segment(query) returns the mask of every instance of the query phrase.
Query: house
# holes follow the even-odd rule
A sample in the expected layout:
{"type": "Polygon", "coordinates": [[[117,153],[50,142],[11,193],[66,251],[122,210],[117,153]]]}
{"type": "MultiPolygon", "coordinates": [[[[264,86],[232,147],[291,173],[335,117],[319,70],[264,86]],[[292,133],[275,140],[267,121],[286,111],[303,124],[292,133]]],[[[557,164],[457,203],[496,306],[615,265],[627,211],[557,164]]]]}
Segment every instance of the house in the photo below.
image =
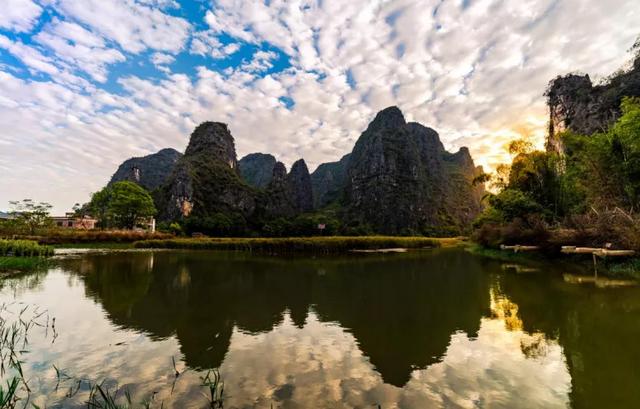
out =
{"type": "Polygon", "coordinates": [[[58,227],[64,228],[68,228],[81,229],[88,230],[96,228],[98,220],[89,216],[78,217],[73,213],[66,213],[65,216],[56,216],[52,217],[54,224],[58,227]]]}

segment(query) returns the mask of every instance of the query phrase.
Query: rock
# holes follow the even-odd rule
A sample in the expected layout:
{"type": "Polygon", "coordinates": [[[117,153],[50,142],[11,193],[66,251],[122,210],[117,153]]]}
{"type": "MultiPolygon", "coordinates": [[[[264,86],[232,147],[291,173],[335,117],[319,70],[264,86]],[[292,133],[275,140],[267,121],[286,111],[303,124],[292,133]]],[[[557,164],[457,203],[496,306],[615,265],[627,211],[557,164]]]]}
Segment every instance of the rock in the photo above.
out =
{"type": "Polygon", "coordinates": [[[477,171],[466,147],[454,155],[446,152],[436,131],[416,123],[406,123],[400,110],[395,106],[380,112],[357,141],[349,160],[348,179],[345,190],[345,211],[347,224],[358,226],[369,226],[375,233],[394,234],[459,234],[469,227],[468,222],[480,212],[480,199],[471,183],[477,171]]]}
{"type": "Polygon", "coordinates": [[[242,158],[238,163],[238,168],[243,179],[251,186],[261,189],[265,189],[269,184],[271,180],[276,160],[273,155],[260,153],[252,153],[242,158]]]}
{"type": "Polygon", "coordinates": [[[294,217],[302,213],[313,210],[313,197],[311,181],[307,166],[304,160],[300,159],[294,163],[289,174],[287,174],[285,165],[278,161],[274,167],[271,181],[266,190],[266,215],[271,218],[278,217],[294,217]]]}
{"type": "Polygon", "coordinates": [[[545,95],[547,96],[550,115],[549,122],[549,132],[546,150],[561,153],[565,151],[558,134],[566,130],[585,135],[590,135],[596,132],[606,131],[620,116],[620,103],[625,96],[640,96],[640,59],[636,59],[631,70],[615,74],[608,79],[605,84],[594,86],[588,75],[576,75],[572,74],[557,78],[551,82],[545,95]]]}
{"type": "Polygon", "coordinates": [[[116,171],[109,182],[109,185],[119,181],[132,181],[139,184],[147,190],[152,191],[161,186],[166,180],[173,170],[176,163],[183,154],[173,149],[167,148],[161,150],[156,153],[141,157],[136,157],[128,159],[121,164],[116,171]]]}
{"type": "Polygon", "coordinates": [[[241,179],[238,171],[234,140],[228,129],[226,124],[215,122],[205,122],[198,126],[192,134],[184,156],[178,161],[172,174],[163,188],[160,212],[162,220],[173,220],[191,215],[200,216],[208,216],[218,213],[238,213],[245,217],[250,217],[256,208],[256,192],[241,179]]]}
{"type": "Polygon", "coordinates": [[[293,164],[290,172],[287,177],[287,181],[294,209],[299,213],[309,212],[313,210],[313,198],[311,178],[306,163],[304,159],[300,159],[293,164]]]}
{"type": "Polygon", "coordinates": [[[292,198],[287,179],[287,171],[285,165],[281,162],[277,162],[273,169],[271,181],[267,187],[265,194],[264,205],[267,218],[288,217],[293,217],[296,213],[293,203],[292,198]]]}
{"type": "Polygon", "coordinates": [[[315,171],[311,175],[314,203],[314,208],[320,208],[325,206],[340,199],[344,191],[347,180],[347,172],[349,161],[351,155],[347,154],[341,158],[339,162],[330,162],[319,165],[315,171]]]}

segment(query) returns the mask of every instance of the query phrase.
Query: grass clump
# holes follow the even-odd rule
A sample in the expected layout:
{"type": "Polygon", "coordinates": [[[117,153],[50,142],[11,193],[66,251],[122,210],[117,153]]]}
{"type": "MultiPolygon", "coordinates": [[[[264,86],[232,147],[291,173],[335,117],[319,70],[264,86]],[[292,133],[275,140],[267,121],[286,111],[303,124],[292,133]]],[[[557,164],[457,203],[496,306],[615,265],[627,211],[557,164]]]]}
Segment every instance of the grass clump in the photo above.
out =
{"type": "Polygon", "coordinates": [[[48,265],[47,257],[52,256],[54,252],[53,247],[40,245],[37,242],[28,240],[0,240],[0,272],[17,271],[31,271],[43,268],[48,265]]]}
{"type": "Polygon", "coordinates": [[[339,253],[354,250],[372,250],[390,248],[404,248],[411,249],[441,247],[458,243],[459,239],[446,239],[419,237],[391,237],[383,236],[349,237],[333,236],[329,237],[303,237],[281,238],[200,238],[156,240],[145,240],[134,243],[135,248],[180,249],[209,250],[230,250],[275,253],[309,252],[314,253],[339,253]]]}
{"type": "Polygon", "coordinates": [[[16,257],[48,257],[53,255],[54,251],[52,247],[40,245],[36,241],[26,240],[0,240],[0,257],[7,257],[11,256],[16,257]]]}

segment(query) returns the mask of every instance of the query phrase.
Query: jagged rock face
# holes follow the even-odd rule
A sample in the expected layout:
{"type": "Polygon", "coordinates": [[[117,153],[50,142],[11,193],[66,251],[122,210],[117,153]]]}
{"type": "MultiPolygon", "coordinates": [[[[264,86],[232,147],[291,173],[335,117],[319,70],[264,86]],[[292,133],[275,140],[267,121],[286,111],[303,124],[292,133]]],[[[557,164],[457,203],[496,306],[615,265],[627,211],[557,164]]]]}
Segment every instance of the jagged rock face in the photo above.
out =
{"type": "Polygon", "coordinates": [[[238,168],[243,179],[250,185],[257,188],[262,189],[266,188],[270,183],[276,163],[276,159],[273,155],[260,153],[252,153],[242,158],[238,163],[238,168]]]}
{"type": "Polygon", "coordinates": [[[287,177],[287,180],[294,207],[299,214],[313,210],[313,198],[311,178],[306,163],[302,158],[292,165],[291,171],[287,177]]]}
{"type": "Polygon", "coordinates": [[[606,84],[595,86],[594,87],[588,75],[569,75],[557,78],[551,82],[546,93],[550,113],[549,128],[549,136],[547,142],[547,150],[560,153],[564,153],[564,148],[558,134],[566,130],[570,130],[583,135],[590,135],[596,132],[606,131],[611,124],[620,116],[620,104],[624,96],[640,96],[640,59],[637,59],[630,71],[611,77],[606,84]]]}
{"type": "Polygon", "coordinates": [[[380,112],[358,140],[349,160],[348,179],[345,193],[347,222],[353,224],[367,224],[376,232],[388,234],[453,232],[461,232],[480,211],[480,201],[471,182],[478,173],[466,148],[455,154],[446,152],[435,131],[416,123],[406,123],[398,107],[391,107],[380,112]]]}
{"type": "Polygon", "coordinates": [[[291,193],[289,189],[289,185],[287,179],[287,171],[285,165],[281,162],[277,162],[273,169],[271,180],[266,190],[265,201],[265,212],[268,217],[289,217],[294,216],[296,212],[291,197],[291,193]]]}
{"type": "Polygon", "coordinates": [[[340,159],[340,161],[321,164],[311,175],[314,203],[314,208],[320,208],[340,199],[346,185],[347,179],[347,172],[349,161],[351,155],[347,154],[340,159]]]}
{"type": "Polygon", "coordinates": [[[197,127],[192,134],[187,148],[184,155],[177,163],[174,170],[167,183],[163,188],[163,197],[160,218],[173,220],[191,215],[198,216],[208,216],[219,212],[224,213],[239,213],[248,218],[254,211],[256,206],[256,192],[241,180],[238,172],[234,141],[225,123],[205,122],[197,127]]]}
{"type": "Polygon", "coordinates": [[[168,148],[143,157],[137,157],[131,158],[123,162],[118,168],[110,180],[109,185],[121,181],[131,181],[139,184],[147,190],[152,191],[161,186],[172,172],[176,163],[183,154],[173,149],[168,148]]]}
{"type": "Polygon", "coordinates": [[[312,192],[311,179],[306,163],[301,159],[294,163],[289,174],[287,174],[285,165],[278,161],[273,170],[272,179],[266,191],[266,214],[270,217],[290,217],[313,210],[313,196],[312,192]]]}
{"type": "Polygon", "coordinates": [[[185,151],[185,156],[194,156],[200,154],[205,154],[210,155],[217,161],[226,163],[233,170],[237,170],[237,161],[234,140],[226,124],[217,122],[204,122],[197,127],[191,135],[189,143],[185,151]]]}

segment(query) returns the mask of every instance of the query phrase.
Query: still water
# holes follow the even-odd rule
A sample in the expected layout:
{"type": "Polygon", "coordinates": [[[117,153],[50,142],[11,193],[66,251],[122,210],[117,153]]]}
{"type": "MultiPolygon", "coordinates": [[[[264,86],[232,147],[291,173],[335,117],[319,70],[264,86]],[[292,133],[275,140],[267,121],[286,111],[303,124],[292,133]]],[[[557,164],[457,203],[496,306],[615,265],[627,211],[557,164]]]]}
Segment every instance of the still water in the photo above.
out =
{"type": "Polygon", "coordinates": [[[224,384],[224,408],[338,408],[342,407],[421,408],[617,408],[640,407],[640,287],[598,288],[591,283],[577,284],[563,278],[562,267],[521,268],[474,256],[458,248],[394,254],[288,258],[237,253],[191,252],[119,252],[70,256],[46,272],[5,280],[0,291],[0,303],[7,305],[5,313],[35,306],[55,322],[55,332],[48,326],[31,328],[24,366],[32,393],[31,401],[43,407],[86,407],[88,388],[83,381],[102,382],[107,388],[129,390],[135,403],[153,397],[153,406],[168,408],[207,408],[208,402],[201,378],[212,368],[218,368],[224,384]],[[54,364],[65,376],[57,375],[54,364]]]}

